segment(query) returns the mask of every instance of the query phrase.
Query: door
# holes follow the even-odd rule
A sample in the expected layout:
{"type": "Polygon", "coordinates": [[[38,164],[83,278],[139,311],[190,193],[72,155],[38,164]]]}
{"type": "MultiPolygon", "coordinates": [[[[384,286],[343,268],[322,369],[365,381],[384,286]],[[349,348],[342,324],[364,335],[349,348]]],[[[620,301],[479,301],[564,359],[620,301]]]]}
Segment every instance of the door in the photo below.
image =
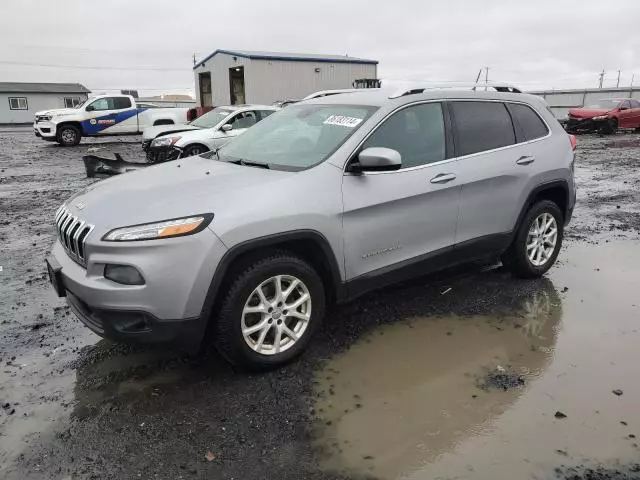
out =
{"type": "Polygon", "coordinates": [[[138,131],[137,118],[137,109],[133,107],[130,98],[126,97],[103,97],[96,100],[84,107],[87,115],[85,120],[81,122],[83,132],[88,135],[135,133],[138,131]]]}
{"type": "Polygon", "coordinates": [[[386,119],[365,141],[360,150],[370,147],[388,147],[401,153],[402,168],[396,171],[380,172],[366,172],[360,175],[346,173],[343,179],[343,219],[346,279],[350,280],[368,274],[372,276],[416,264],[420,261],[452,249],[458,212],[460,190],[456,161],[446,159],[445,125],[442,105],[438,103],[424,103],[406,107],[386,119]]]}
{"type": "Polygon", "coordinates": [[[206,72],[204,73],[199,73],[200,99],[200,107],[213,107],[212,98],[211,72],[206,72]]]}
{"type": "Polygon", "coordinates": [[[459,217],[456,234],[456,245],[461,248],[465,246],[473,247],[473,253],[490,253],[495,249],[501,249],[507,241],[522,207],[522,198],[528,187],[531,179],[541,164],[554,158],[553,152],[545,152],[545,142],[535,141],[548,135],[548,128],[531,107],[523,104],[510,103],[508,109],[504,102],[480,101],[452,101],[450,105],[460,180],[462,187],[459,217]],[[516,119],[515,125],[512,116],[516,119]]]}
{"type": "Polygon", "coordinates": [[[640,105],[638,101],[634,100],[625,100],[620,103],[619,108],[620,110],[618,114],[618,126],[622,128],[636,128],[640,127],[640,105]]]}
{"type": "Polygon", "coordinates": [[[245,67],[234,67],[229,69],[230,87],[230,101],[231,105],[241,105],[246,103],[245,98],[244,68],[245,67]]]}

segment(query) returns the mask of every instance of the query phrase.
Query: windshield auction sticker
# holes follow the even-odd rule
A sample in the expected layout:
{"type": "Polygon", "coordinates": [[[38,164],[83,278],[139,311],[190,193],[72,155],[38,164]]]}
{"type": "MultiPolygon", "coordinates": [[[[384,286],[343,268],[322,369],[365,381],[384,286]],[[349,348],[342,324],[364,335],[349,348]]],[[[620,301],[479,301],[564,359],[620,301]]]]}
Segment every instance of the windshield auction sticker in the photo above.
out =
{"type": "Polygon", "coordinates": [[[337,115],[331,115],[323,122],[324,124],[341,126],[349,128],[353,128],[357,126],[364,119],[352,117],[337,115]]]}

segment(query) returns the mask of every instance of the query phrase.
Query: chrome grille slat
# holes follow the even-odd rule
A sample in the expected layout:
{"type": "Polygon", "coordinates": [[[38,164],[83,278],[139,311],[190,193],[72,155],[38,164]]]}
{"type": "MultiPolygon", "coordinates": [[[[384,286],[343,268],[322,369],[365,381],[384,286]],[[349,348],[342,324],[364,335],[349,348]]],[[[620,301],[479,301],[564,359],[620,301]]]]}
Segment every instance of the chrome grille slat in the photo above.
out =
{"type": "Polygon", "coordinates": [[[95,226],[79,218],[72,214],[68,208],[61,206],[55,214],[55,223],[57,232],[60,242],[67,253],[72,259],[83,266],[86,266],[85,241],[95,226]]]}
{"type": "Polygon", "coordinates": [[[78,241],[79,235],[81,231],[84,227],[85,221],[81,221],[76,229],[72,239],[72,244],[75,248],[75,252],[78,256],[79,254],[79,248],[78,241]]]}

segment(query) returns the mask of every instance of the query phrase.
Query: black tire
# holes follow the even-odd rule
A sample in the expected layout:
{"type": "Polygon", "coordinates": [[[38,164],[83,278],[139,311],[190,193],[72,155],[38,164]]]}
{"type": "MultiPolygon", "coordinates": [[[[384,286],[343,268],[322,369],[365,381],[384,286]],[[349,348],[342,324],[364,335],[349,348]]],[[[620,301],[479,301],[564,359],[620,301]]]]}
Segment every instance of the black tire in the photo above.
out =
{"type": "MultiPolygon", "coordinates": [[[[325,292],[321,278],[309,264],[295,255],[282,251],[276,251],[255,261],[241,271],[237,272],[224,296],[222,303],[211,329],[214,344],[220,353],[232,364],[253,370],[265,370],[285,364],[300,355],[307,347],[323,318],[325,309],[325,292]],[[259,353],[249,346],[242,332],[242,321],[245,304],[251,297],[255,289],[263,282],[277,275],[289,275],[298,279],[307,287],[311,300],[311,314],[302,336],[283,352],[270,354],[259,353]]],[[[271,329],[275,331],[275,319],[271,329]]],[[[282,317],[286,325],[288,318],[282,317]]],[[[275,338],[271,341],[275,345],[275,338]]]]}
{"type": "Polygon", "coordinates": [[[209,151],[209,149],[203,145],[199,144],[195,144],[189,146],[185,148],[182,154],[183,158],[192,156],[199,155],[208,151],[209,151]]]}
{"type": "Polygon", "coordinates": [[[614,134],[617,132],[618,128],[618,123],[617,119],[613,118],[608,120],[603,124],[603,125],[601,129],[601,133],[606,134],[614,134]]]}
{"type": "Polygon", "coordinates": [[[81,140],[81,131],[77,126],[73,125],[63,125],[58,128],[56,135],[56,139],[59,144],[66,147],[75,146],[79,144],[81,140]]]}
{"type": "Polygon", "coordinates": [[[508,251],[503,256],[503,263],[515,276],[523,278],[535,278],[540,277],[549,270],[556,260],[562,244],[564,229],[564,217],[558,206],[553,202],[549,200],[543,200],[536,203],[528,210],[523,219],[517,232],[513,242],[508,251]],[[542,265],[534,265],[529,258],[527,254],[527,244],[529,231],[533,224],[534,220],[544,213],[548,213],[554,217],[557,228],[557,238],[554,251],[542,265]]]}

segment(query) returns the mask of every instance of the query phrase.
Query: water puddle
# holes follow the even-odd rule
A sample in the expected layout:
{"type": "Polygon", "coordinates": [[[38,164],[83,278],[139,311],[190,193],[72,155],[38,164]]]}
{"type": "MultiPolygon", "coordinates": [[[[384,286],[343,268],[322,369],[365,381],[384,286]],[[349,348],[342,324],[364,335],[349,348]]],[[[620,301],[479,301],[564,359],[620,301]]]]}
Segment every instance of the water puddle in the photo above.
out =
{"type": "MultiPolygon", "coordinates": [[[[550,277],[536,282],[523,300],[511,308],[497,306],[490,316],[436,316],[413,318],[376,329],[344,353],[333,358],[317,375],[316,446],[325,468],[383,478],[433,479],[438,478],[528,478],[542,472],[553,475],[555,466],[595,461],[637,459],[640,455],[633,433],[640,425],[636,407],[640,404],[640,386],[637,377],[640,305],[640,244],[629,243],[605,246],[571,245],[563,254],[562,268],[554,268],[550,277]],[[619,388],[624,392],[619,396],[611,392],[619,388]]],[[[517,282],[506,277],[504,288],[508,290],[517,282]]]]}

